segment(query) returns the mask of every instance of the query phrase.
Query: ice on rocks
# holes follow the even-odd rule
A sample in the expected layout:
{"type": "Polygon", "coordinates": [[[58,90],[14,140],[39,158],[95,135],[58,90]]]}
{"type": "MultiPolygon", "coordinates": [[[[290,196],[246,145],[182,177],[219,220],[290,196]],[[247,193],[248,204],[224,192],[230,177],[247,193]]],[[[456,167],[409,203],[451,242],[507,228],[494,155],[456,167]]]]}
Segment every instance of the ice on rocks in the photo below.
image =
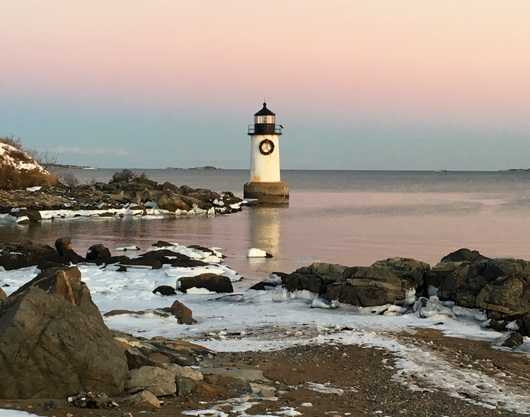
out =
{"type": "Polygon", "coordinates": [[[37,415],[29,413],[24,411],[7,409],[0,409],[0,417],[38,417],[37,415]]]}
{"type": "Polygon", "coordinates": [[[247,257],[250,258],[263,258],[272,257],[266,251],[258,248],[250,248],[247,253],[247,257]]]}

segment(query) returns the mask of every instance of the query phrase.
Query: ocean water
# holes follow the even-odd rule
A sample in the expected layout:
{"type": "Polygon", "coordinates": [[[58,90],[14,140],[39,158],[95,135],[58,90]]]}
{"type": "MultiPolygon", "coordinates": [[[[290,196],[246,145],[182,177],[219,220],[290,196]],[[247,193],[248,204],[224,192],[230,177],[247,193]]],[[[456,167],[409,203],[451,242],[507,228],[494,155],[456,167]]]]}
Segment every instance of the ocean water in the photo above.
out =
{"type": "MultiPolygon", "coordinates": [[[[297,267],[318,261],[355,265],[368,265],[376,260],[398,256],[415,258],[434,264],[444,255],[461,247],[477,249],[489,256],[530,258],[530,174],[525,172],[398,172],[376,171],[286,171],[281,175],[290,185],[291,199],[289,208],[246,208],[239,214],[209,218],[200,217],[171,220],[123,219],[80,219],[50,222],[27,226],[0,226],[0,241],[31,239],[51,243],[59,236],[71,236],[76,249],[82,253],[93,243],[102,243],[111,248],[135,243],[146,250],[156,239],[223,248],[229,265],[251,280],[259,279],[274,271],[290,272],[297,267]],[[246,259],[246,250],[251,247],[258,247],[273,253],[273,259],[246,259]]],[[[147,177],[158,180],[240,194],[249,172],[241,170],[146,170],[147,177]]],[[[71,170],[82,182],[108,180],[114,170],[71,170]]]]}

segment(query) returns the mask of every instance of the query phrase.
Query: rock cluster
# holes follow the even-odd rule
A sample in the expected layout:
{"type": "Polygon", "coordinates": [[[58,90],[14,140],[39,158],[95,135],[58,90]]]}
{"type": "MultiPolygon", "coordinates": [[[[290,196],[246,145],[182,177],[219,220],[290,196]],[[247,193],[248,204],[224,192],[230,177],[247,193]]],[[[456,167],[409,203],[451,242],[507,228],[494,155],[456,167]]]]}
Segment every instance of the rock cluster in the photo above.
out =
{"type": "MultiPolygon", "coordinates": [[[[392,304],[411,308],[418,300],[425,305],[429,302],[428,297],[437,296],[443,302],[453,302],[456,306],[485,310],[491,326],[499,330],[506,330],[509,323],[516,322],[516,328],[523,335],[530,336],[530,262],[525,260],[488,258],[476,251],[461,249],[446,256],[436,265],[431,268],[428,264],[413,259],[401,258],[393,258],[379,261],[368,267],[349,267],[335,264],[317,263],[299,269],[289,274],[276,273],[284,287],[289,291],[306,290],[320,295],[324,300],[335,301],[361,307],[369,307],[392,304]]],[[[265,289],[275,285],[265,283],[254,286],[255,289],[265,289]]],[[[515,335],[507,343],[511,345],[521,339],[515,335]]]]}
{"type": "MultiPolygon", "coordinates": [[[[84,263],[94,263],[98,265],[120,264],[125,267],[130,266],[146,266],[155,269],[160,269],[164,265],[169,265],[177,267],[195,267],[208,265],[207,263],[190,257],[184,254],[162,248],[144,253],[134,258],[126,256],[112,256],[110,250],[101,244],[94,245],[89,248],[85,257],[81,256],[72,249],[70,239],[66,237],[57,239],[55,247],[30,241],[26,241],[11,243],[0,243],[0,266],[8,270],[17,269],[32,266],[37,266],[42,270],[50,267],[84,263]]],[[[193,247],[193,249],[209,254],[211,250],[206,248],[200,249],[193,247]]]]}
{"type": "Polygon", "coordinates": [[[147,178],[143,175],[138,175],[126,170],[115,174],[111,182],[67,186],[63,184],[42,187],[37,190],[0,190],[0,213],[9,213],[15,217],[23,217],[31,221],[41,221],[41,211],[47,210],[92,211],[101,216],[114,215],[112,210],[128,209],[135,213],[146,213],[154,209],[167,214],[207,213],[226,214],[240,211],[242,200],[230,192],[219,193],[204,189],[195,189],[184,185],[180,187],[168,182],[158,183],[147,178]]]}

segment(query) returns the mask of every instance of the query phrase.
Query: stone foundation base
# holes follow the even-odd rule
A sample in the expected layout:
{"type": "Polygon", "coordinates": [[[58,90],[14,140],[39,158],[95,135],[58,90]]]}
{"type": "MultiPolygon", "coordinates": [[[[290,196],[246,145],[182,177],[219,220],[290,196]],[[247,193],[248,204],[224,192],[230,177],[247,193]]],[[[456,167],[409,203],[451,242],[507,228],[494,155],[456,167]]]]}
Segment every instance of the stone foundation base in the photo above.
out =
{"type": "Polygon", "coordinates": [[[244,185],[244,198],[253,199],[257,199],[259,204],[266,204],[279,205],[288,204],[289,200],[289,192],[287,183],[283,182],[249,182],[244,185]]]}

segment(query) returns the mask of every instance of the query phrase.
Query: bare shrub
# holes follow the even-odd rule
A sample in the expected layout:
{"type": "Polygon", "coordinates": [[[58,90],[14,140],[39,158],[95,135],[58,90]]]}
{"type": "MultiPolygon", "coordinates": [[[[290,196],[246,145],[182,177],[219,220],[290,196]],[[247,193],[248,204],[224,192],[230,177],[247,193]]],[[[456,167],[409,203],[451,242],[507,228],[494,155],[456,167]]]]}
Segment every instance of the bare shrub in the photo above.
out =
{"type": "Polygon", "coordinates": [[[33,150],[29,150],[26,152],[32,156],[34,160],[35,160],[40,164],[45,166],[48,165],[52,165],[57,164],[58,160],[58,159],[57,155],[48,151],[44,151],[42,152],[33,150]]]}
{"type": "Polygon", "coordinates": [[[24,171],[20,171],[10,166],[0,166],[0,189],[10,190],[11,189],[19,189],[36,186],[49,186],[57,184],[57,178],[52,175],[44,173],[38,170],[24,171]]]}
{"type": "Polygon", "coordinates": [[[61,182],[70,188],[73,188],[79,185],[79,181],[76,176],[72,173],[66,173],[60,178],[61,182]]]}
{"type": "Polygon", "coordinates": [[[112,179],[110,182],[113,183],[127,182],[131,182],[137,177],[135,173],[130,170],[126,169],[122,169],[124,170],[117,172],[113,174],[112,179]]]}
{"type": "Polygon", "coordinates": [[[7,137],[0,137],[0,143],[3,143],[14,147],[21,150],[23,146],[22,145],[22,139],[14,136],[9,136],[7,137]]]}

